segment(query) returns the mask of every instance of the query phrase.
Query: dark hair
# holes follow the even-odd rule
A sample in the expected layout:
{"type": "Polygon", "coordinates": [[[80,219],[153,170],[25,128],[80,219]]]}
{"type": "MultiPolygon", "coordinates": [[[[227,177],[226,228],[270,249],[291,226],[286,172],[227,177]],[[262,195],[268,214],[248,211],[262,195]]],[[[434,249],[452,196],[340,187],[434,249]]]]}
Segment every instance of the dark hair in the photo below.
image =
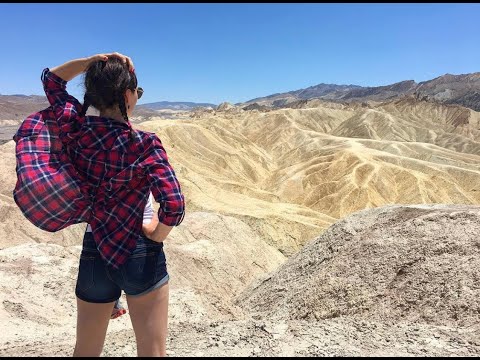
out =
{"type": "Polygon", "coordinates": [[[100,111],[111,108],[118,104],[121,113],[126,121],[128,120],[124,97],[124,94],[127,89],[134,91],[137,87],[137,79],[135,73],[129,72],[128,66],[118,58],[113,57],[109,57],[107,61],[98,60],[92,63],[85,72],[84,80],[85,90],[84,103],[80,115],[84,117],[90,104],[100,111]]]}

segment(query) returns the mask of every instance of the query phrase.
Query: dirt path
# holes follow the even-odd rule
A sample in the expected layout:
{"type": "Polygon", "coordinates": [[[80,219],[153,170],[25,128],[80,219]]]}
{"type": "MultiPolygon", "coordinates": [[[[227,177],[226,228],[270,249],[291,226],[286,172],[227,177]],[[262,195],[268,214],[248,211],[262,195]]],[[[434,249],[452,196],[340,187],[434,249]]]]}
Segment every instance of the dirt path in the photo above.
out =
{"type": "MultiPolygon", "coordinates": [[[[171,323],[167,346],[169,356],[210,356],[214,357],[253,356],[476,356],[480,355],[480,327],[465,329],[453,329],[445,327],[405,324],[392,324],[340,318],[318,322],[307,322],[239,321],[203,323],[171,323]]],[[[0,356],[71,356],[74,345],[74,334],[70,332],[41,340],[31,341],[20,339],[11,343],[0,345],[0,356]]],[[[133,332],[128,330],[109,331],[102,356],[137,356],[133,332]]]]}

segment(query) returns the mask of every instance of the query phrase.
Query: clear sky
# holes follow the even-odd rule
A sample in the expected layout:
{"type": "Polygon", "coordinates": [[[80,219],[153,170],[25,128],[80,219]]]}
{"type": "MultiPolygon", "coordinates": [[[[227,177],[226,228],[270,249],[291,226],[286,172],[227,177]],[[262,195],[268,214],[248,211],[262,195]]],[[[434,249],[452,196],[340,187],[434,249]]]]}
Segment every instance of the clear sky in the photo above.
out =
{"type": "MultiPolygon", "coordinates": [[[[381,86],[405,80],[425,81],[447,73],[460,74],[480,71],[480,4],[371,4],[263,4],[247,3],[225,4],[108,4],[82,3],[60,4],[2,4],[0,8],[1,57],[0,62],[0,94],[43,95],[40,78],[43,67],[53,67],[71,59],[100,53],[117,51],[132,57],[140,85],[146,90],[139,104],[160,101],[184,101],[218,103],[225,101],[236,103],[271,94],[295,90],[323,83],[381,86]]],[[[69,85],[69,92],[83,100],[83,88],[80,76],[69,85]]]]}

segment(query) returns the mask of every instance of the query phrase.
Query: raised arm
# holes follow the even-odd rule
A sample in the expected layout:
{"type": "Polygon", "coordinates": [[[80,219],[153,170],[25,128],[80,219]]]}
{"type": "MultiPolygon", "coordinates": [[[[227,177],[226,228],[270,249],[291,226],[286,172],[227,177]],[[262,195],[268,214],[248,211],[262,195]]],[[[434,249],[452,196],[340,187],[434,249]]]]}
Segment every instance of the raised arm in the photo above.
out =
{"type": "Polygon", "coordinates": [[[86,71],[89,65],[93,62],[101,60],[102,61],[107,61],[109,57],[117,57],[121,59],[129,65],[130,71],[134,71],[133,63],[131,59],[127,56],[114,52],[115,53],[103,54],[99,54],[88,57],[71,60],[61,65],[54,67],[50,71],[62,79],[67,82],[71,80],[80,74],[86,71]]]}

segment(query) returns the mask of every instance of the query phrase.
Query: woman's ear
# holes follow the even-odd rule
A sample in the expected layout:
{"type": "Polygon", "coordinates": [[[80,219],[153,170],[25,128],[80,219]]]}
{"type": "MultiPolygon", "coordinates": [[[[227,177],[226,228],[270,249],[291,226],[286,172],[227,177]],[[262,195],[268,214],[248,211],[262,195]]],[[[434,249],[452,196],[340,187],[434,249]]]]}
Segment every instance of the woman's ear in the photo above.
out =
{"type": "Polygon", "coordinates": [[[135,90],[127,89],[124,95],[125,99],[125,103],[127,110],[133,109],[136,103],[135,92],[135,90]]]}
{"type": "Polygon", "coordinates": [[[128,92],[129,90],[127,89],[124,95],[125,103],[127,110],[130,109],[129,99],[128,92]]]}

